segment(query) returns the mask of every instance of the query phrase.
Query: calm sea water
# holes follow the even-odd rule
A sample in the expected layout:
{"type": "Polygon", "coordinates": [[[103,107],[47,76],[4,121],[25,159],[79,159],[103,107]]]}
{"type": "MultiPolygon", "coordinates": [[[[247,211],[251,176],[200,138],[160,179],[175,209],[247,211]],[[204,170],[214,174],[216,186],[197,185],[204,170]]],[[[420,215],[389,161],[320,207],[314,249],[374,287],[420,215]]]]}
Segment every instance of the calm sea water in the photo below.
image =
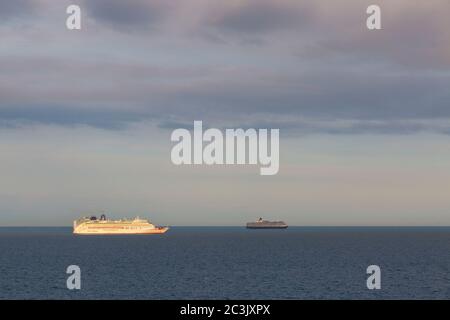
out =
{"type": "Polygon", "coordinates": [[[7,299],[251,299],[355,299],[370,298],[395,299],[450,298],[450,228],[312,228],[292,227],[286,230],[250,230],[234,227],[174,227],[163,235],[139,236],[73,236],[70,228],[0,228],[0,298],[7,299]],[[366,286],[366,267],[372,264],[380,265],[382,273],[382,290],[368,290],[366,286]],[[69,291],[66,287],[66,267],[73,264],[81,266],[81,290],[69,291]]]}

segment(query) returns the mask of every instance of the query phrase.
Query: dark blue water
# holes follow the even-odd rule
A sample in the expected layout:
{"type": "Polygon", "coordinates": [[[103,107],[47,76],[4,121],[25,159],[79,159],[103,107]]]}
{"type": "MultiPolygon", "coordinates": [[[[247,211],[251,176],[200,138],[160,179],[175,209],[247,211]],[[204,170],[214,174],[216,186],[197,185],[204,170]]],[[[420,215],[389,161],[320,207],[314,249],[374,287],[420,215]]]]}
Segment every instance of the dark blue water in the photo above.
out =
{"type": "Polygon", "coordinates": [[[400,299],[404,298],[423,299],[450,298],[450,228],[290,228],[286,230],[250,230],[232,227],[174,227],[163,235],[137,236],[73,236],[70,228],[0,228],[0,298],[7,299],[108,299],[344,299],[380,298],[385,299],[400,299]],[[73,264],[81,267],[81,290],[70,291],[66,287],[66,267],[73,264]],[[366,286],[366,267],[372,264],[381,266],[381,290],[368,290],[366,286]]]}

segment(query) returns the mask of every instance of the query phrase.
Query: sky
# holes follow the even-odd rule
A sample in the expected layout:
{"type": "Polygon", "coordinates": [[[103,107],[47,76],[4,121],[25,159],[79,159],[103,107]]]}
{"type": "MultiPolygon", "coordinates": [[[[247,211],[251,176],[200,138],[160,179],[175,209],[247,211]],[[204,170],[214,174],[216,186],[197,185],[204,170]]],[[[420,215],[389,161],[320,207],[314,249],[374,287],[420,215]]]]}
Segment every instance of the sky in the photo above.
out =
{"type": "Polygon", "coordinates": [[[0,0],[0,226],[69,226],[78,217],[105,212],[112,218],[141,216],[163,225],[242,225],[257,218],[282,219],[290,225],[414,225],[450,225],[450,4],[447,0],[411,1],[319,0],[213,0],[85,0],[0,0]],[[182,127],[192,128],[194,120],[202,120],[206,126],[220,128],[280,128],[280,172],[273,176],[259,176],[259,166],[174,166],[170,158],[172,130],[182,127]],[[66,30],[66,6],[77,3],[81,8],[82,30],[66,30]],[[382,30],[369,31],[366,27],[366,7],[377,3],[381,8],[382,30]]]}

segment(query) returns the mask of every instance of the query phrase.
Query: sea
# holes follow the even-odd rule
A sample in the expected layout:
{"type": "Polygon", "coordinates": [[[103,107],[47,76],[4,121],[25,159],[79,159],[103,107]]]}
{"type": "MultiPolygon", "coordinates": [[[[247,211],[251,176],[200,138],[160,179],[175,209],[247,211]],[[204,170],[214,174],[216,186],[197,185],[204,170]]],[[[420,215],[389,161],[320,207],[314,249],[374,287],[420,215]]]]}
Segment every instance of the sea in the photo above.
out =
{"type": "Polygon", "coordinates": [[[72,229],[64,227],[27,228],[17,227],[1,227],[0,232],[0,299],[228,299],[450,299],[450,227],[290,227],[284,230],[251,230],[240,227],[173,227],[163,235],[79,236],[72,234],[72,229]],[[367,268],[372,264],[380,267],[381,288],[369,290],[367,286],[367,268]],[[67,267],[74,264],[80,268],[80,289],[68,290],[67,285],[67,267]]]}

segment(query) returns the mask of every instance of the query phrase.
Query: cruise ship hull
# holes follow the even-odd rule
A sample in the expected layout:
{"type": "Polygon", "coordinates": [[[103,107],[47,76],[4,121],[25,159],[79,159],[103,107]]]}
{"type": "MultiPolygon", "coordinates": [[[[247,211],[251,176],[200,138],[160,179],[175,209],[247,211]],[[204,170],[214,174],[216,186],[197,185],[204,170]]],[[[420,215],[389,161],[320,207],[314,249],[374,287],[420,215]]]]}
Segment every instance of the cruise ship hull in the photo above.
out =
{"type": "Polygon", "coordinates": [[[164,227],[164,228],[137,230],[126,230],[122,229],[112,230],[104,230],[100,229],[90,230],[74,230],[73,234],[82,235],[122,235],[139,234],[143,235],[152,234],[162,234],[166,232],[169,228],[168,227],[164,227]]]}
{"type": "Polygon", "coordinates": [[[285,229],[289,227],[287,225],[283,226],[252,226],[247,225],[247,229],[285,229]]]}

